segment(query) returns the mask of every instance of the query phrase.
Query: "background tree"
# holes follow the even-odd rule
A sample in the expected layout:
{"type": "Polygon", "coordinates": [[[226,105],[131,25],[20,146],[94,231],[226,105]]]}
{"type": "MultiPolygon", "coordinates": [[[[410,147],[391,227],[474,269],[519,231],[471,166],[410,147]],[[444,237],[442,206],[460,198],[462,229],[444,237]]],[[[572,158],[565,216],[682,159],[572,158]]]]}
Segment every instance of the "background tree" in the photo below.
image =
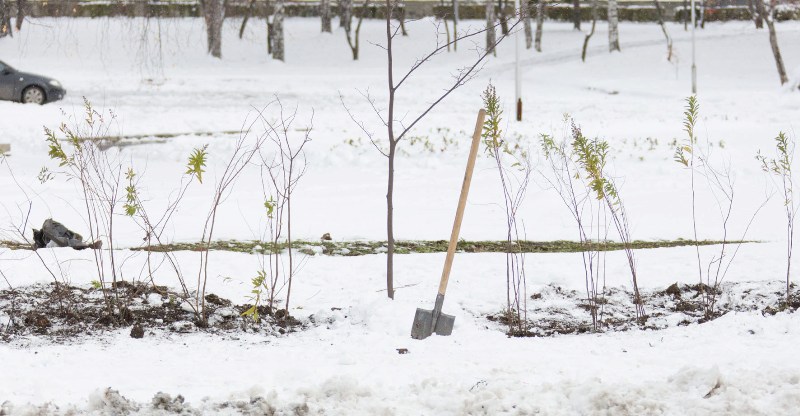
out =
{"type": "Polygon", "coordinates": [[[542,52],[541,43],[542,33],[544,17],[545,13],[545,4],[544,0],[538,0],[537,5],[536,27],[535,44],[535,48],[537,52],[542,52]]]}
{"type": "Polygon", "coordinates": [[[331,25],[331,17],[330,0],[320,0],[320,8],[321,28],[321,32],[325,32],[330,33],[332,32],[331,25]]]}
{"type": "Polygon", "coordinates": [[[340,27],[344,27],[346,31],[350,29],[352,18],[352,0],[339,0],[339,5],[340,27]]]}
{"type": "Polygon", "coordinates": [[[284,32],[283,28],[284,14],[284,0],[276,0],[271,29],[272,58],[276,60],[285,61],[284,32]]]}
{"type": "Polygon", "coordinates": [[[764,19],[766,21],[769,33],[769,39],[781,84],[782,85],[788,82],[788,79],[779,47],[774,22],[775,12],[777,1],[775,0],[755,0],[760,14],[764,19]]]}
{"type": "Polygon", "coordinates": [[[754,22],[756,29],[763,29],[763,20],[762,16],[759,11],[759,8],[754,5],[754,0],[748,0],[748,9],[751,15],[751,17],[754,22]]]}
{"type": "Polygon", "coordinates": [[[17,12],[15,25],[17,30],[21,30],[22,25],[26,15],[27,7],[27,0],[17,0],[17,12]]]}
{"type": "Polygon", "coordinates": [[[573,0],[573,25],[575,30],[581,30],[581,19],[580,0],[573,0]]]}
{"type": "Polygon", "coordinates": [[[530,8],[529,1],[525,0],[522,0],[520,4],[520,16],[523,21],[526,45],[526,49],[530,49],[533,43],[532,28],[530,16],[530,8]]]}
{"type": "Polygon", "coordinates": [[[609,52],[617,51],[621,51],[619,43],[618,24],[618,7],[617,0],[608,0],[607,5],[607,10],[609,33],[609,52]]]}
{"type": "Polygon", "coordinates": [[[0,38],[7,36],[12,36],[11,15],[11,11],[9,6],[6,0],[0,0],[0,38]]]}
{"type": "Polygon", "coordinates": [[[496,43],[496,22],[495,7],[493,1],[487,1],[486,6],[485,12],[486,18],[486,48],[489,52],[494,54],[496,57],[496,52],[493,47],[496,43]]]}
{"type": "Polygon", "coordinates": [[[345,29],[346,38],[349,46],[352,52],[353,60],[358,60],[359,56],[359,45],[360,31],[361,27],[364,17],[368,12],[369,0],[364,0],[361,12],[360,12],[354,34],[351,34],[352,24],[351,27],[345,29]]]}
{"type": "Polygon", "coordinates": [[[654,0],[654,2],[656,13],[656,17],[659,24],[666,39],[668,53],[667,60],[671,62],[673,49],[672,46],[672,40],[669,34],[663,18],[662,9],[659,0],[654,0]]]}
{"type": "Polygon", "coordinates": [[[590,39],[593,35],[595,31],[599,13],[598,0],[592,0],[591,10],[592,18],[592,22],[590,32],[586,36],[583,44],[581,57],[583,63],[585,61],[588,44],[590,39]]]}
{"type": "Polygon", "coordinates": [[[249,4],[242,21],[239,32],[239,39],[243,39],[243,34],[250,17],[251,17],[253,12],[255,8],[255,4],[256,0],[249,0],[249,4]]]}
{"type": "Polygon", "coordinates": [[[224,0],[200,0],[200,4],[205,22],[207,33],[207,37],[208,53],[217,58],[221,58],[222,28],[225,15],[224,4],[224,0]]]}
{"type": "Polygon", "coordinates": [[[503,35],[507,35],[509,30],[508,25],[508,17],[506,11],[508,2],[503,0],[497,0],[497,9],[499,13],[499,18],[501,25],[501,32],[503,35]]]}

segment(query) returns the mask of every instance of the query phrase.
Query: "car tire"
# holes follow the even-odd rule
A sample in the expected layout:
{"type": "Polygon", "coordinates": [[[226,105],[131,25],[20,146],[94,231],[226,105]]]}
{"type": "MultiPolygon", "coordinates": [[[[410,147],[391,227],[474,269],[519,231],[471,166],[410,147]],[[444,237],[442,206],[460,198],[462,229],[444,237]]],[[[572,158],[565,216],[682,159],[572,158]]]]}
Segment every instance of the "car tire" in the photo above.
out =
{"type": "Polygon", "coordinates": [[[31,86],[22,91],[22,102],[26,104],[36,104],[41,105],[45,103],[46,99],[45,93],[43,89],[37,86],[31,86]]]}

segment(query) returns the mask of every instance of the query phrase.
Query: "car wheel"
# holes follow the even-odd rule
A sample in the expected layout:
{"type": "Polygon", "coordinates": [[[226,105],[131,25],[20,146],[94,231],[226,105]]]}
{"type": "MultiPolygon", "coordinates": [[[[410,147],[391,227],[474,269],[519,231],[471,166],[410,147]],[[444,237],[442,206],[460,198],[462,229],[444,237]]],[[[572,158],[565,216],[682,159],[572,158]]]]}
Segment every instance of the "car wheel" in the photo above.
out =
{"type": "Polygon", "coordinates": [[[40,105],[45,103],[45,94],[43,90],[39,87],[35,86],[27,87],[23,92],[22,97],[22,102],[28,104],[36,104],[40,105]]]}

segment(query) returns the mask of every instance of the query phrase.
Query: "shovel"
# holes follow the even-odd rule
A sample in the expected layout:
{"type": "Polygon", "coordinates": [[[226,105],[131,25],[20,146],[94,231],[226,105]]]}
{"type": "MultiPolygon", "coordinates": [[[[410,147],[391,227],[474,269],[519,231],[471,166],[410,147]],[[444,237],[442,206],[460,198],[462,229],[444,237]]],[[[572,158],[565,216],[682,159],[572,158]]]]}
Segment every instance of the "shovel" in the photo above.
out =
{"type": "Polygon", "coordinates": [[[411,332],[412,339],[425,339],[433,333],[444,336],[450,335],[453,329],[455,317],[441,312],[442,307],[456,248],[471,180],[479,145],[485,117],[485,110],[481,109],[478,114],[467,165],[452,231],[445,262],[438,291],[433,310],[417,308],[411,332]]]}

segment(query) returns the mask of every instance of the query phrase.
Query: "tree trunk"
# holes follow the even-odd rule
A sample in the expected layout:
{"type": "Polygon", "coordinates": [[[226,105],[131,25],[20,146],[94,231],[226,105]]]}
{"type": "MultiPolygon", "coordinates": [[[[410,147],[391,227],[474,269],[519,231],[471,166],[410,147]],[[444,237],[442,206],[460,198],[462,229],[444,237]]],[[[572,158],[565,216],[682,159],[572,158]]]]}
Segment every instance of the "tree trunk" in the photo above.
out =
{"type": "Polygon", "coordinates": [[[345,32],[347,41],[352,53],[353,60],[359,60],[359,46],[360,30],[364,17],[367,13],[367,9],[369,4],[369,0],[364,0],[361,12],[358,18],[358,22],[356,26],[354,36],[351,36],[351,32],[346,30],[345,32]]]}
{"type": "Polygon", "coordinates": [[[21,30],[22,25],[25,18],[27,6],[27,0],[17,0],[17,9],[16,24],[15,24],[17,31],[21,30]]]}
{"type": "Polygon", "coordinates": [[[457,26],[459,19],[459,5],[458,0],[452,0],[453,8],[453,30],[454,36],[453,47],[454,51],[457,51],[457,45],[458,35],[457,26]]]}
{"type": "Polygon", "coordinates": [[[544,0],[538,0],[537,5],[536,27],[535,42],[535,50],[538,52],[542,52],[541,42],[542,36],[542,32],[545,10],[545,5],[544,0]]]}
{"type": "Polygon", "coordinates": [[[5,0],[0,0],[0,38],[8,36],[12,36],[11,15],[10,8],[5,0]]]}
{"type": "Polygon", "coordinates": [[[688,31],[688,22],[689,8],[689,4],[687,0],[683,0],[683,6],[682,17],[685,31],[688,31]]]}
{"type": "Polygon", "coordinates": [[[397,17],[399,21],[401,30],[401,36],[408,36],[408,32],[407,32],[405,24],[406,18],[406,6],[404,0],[397,0],[397,4],[399,11],[397,17]]]}
{"type": "Polygon", "coordinates": [[[608,15],[609,37],[609,52],[620,51],[618,28],[618,13],[617,0],[608,0],[608,15]]]}
{"type": "Polygon", "coordinates": [[[702,29],[704,29],[705,19],[705,11],[706,7],[705,0],[701,0],[700,3],[700,17],[699,22],[701,30],[702,29]]]}
{"type": "Polygon", "coordinates": [[[533,43],[532,28],[530,16],[530,6],[528,0],[523,0],[520,4],[520,8],[521,18],[523,19],[524,31],[525,35],[526,49],[531,49],[533,43]]]}
{"type": "Polygon", "coordinates": [[[393,52],[392,47],[393,35],[391,26],[392,0],[386,0],[386,25],[387,47],[388,90],[389,96],[388,102],[387,133],[389,144],[388,162],[387,195],[387,267],[387,295],[390,299],[394,299],[393,271],[394,239],[393,232],[393,203],[394,169],[394,160],[396,148],[396,144],[393,127],[394,127],[394,108],[395,88],[393,74],[393,52]]]}
{"type": "Polygon", "coordinates": [[[243,39],[243,34],[244,32],[249,19],[253,13],[255,4],[255,0],[250,0],[250,2],[248,8],[244,17],[243,18],[242,23],[240,27],[239,34],[239,39],[243,39]]]}
{"type": "Polygon", "coordinates": [[[779,77],[782,85],[788,82],[788,79],[778,44],[777,37],[774,25],[775,1],[772,0],[768,9],[763,0],[754,0],[757,2],[757,6],[759,10],[759,14],[764,17],[768,27],[770,44],[776,64],[779,77]]]}
{"type": "Polygon", "coordinates": [[[486,47],[487,51],[493,53],[496,57],[496,52],[495,47],[496,41],[495,22],[496,20],[494,3],[491,1],[487,1],[486,6],[486,47]]]}
{"type": "Polygon", "coordinates": [[[758,8],[754,5],[753,0],[748,0],[748,9],[755,24],[756,29],[763,29],[763,19],[761,14],[758,8]]]}
{"type": "Polygon", "coordinates": [[[501,32],[504,35],[508,35],[509,31],[508,20],[506,13],[506,9],[505,5],[502,0],[498,0],[499,20],[500,20],[501,32]]]}
{"type": "Polygon", "coordinates": [[[352,19],[352,0],[339,0],[339,7],[340,23],[340,27],[343,27],[346,31],[350,30],[352,19]]]}
{"type": "Polygon", "coordinates": [[[573,0],[573,21],[574,29],[577,30],[581,30],[581,19],[580,0],[573,0]]]}
{"type": "Polygon", "coordinates": [[[581,58],[582,62],[585,62],[586,54],[590,38],[592,37],[595,31],[596,25],[598,18],[599,13],[598,6],[598,0],[592,0],[592,23],[590,31],[586,36],[583,44],[581,58]]]}
{"type": "Polygon", "coordinates": [[[201,5],[202,9],[207,31],[208,53],[217,58],[221,58],[221,34],[224,17],[224,0],[202,0],[201,5]]]}
{"type": "Polygon", "coordinates": [[[325,32],[330,33],[332,32],[331,23],[331,15],[330,0],[321,0],[320,3],[321,32],[325,32]]]}
{"type": "Polygon", "coordinates": [[[659,0],[654,0],[655,7],[657,20],[661,27],[662,31],[665,36],[667,43],[667,54],[668,52],[667,60],[671,62],[672,55],[673,49],[673,43],[663,19],[662,10],[659,0]]]}
{"type": "Polygon", "coordinates": [[[276,60],[285,61],[284,50],[284,32],[283,28],[284,12],[284,0],[277,0],[275,3],[275,9],[272,24],[272,57],[276,60]]]}

